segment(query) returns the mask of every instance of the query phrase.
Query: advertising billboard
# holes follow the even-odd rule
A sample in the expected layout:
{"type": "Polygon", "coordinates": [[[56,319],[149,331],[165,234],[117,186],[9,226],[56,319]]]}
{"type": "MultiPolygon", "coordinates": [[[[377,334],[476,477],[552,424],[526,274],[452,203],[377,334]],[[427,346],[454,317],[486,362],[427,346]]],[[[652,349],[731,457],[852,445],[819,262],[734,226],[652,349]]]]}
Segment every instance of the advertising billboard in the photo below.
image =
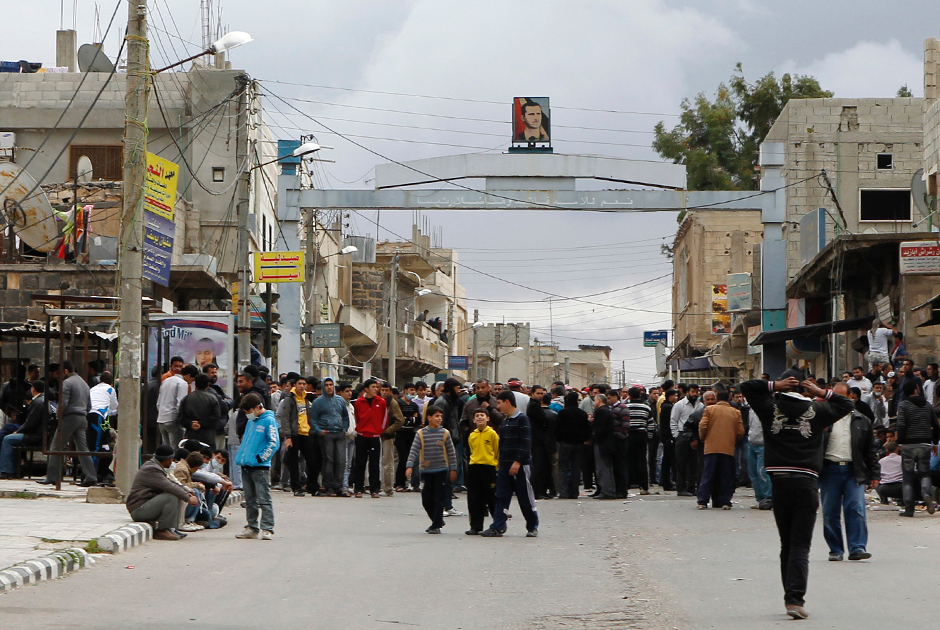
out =
{"type": "Polygon", "coordinates": [[[902,242],[899,247],[900,257],[900,274],[922,274],[929,275],[940,274],[940,244],[936,241],[915,241],[913,242],[902,242]]]}
{"type": "Polygon", "coordinates": [[[731,316],[728,310],[728,288],[727,284],[714,284],[712,287],[712,334],[730,334],[731,330],[731,316]]]}
{"type": "MultiPolygon", "coordinates": [[[[218,311],[181,311],[174,314],[150,314],[150,321],[162,321],[164,338],[169,348],[163,355],[163,362],[168,363],[170,357],[181,356],[185,363],[196,365],[201,372],[204,365],[213,363],[219,366],[217,384],[227,391],[234,378],[234,334],[235,328],[234,317],[231,313],[218,311]]],[[[153,366],[158,364],[158,354],[159,328],[151,327],[148,349],[148,365],[153,366]]]]}
{"type": "Polygon", "coordinates": [[[548,97],[515,97],[513,103],[513,144],[532,144],[539,143],[550,144],[551,140],[550,110],[548,97]]]}

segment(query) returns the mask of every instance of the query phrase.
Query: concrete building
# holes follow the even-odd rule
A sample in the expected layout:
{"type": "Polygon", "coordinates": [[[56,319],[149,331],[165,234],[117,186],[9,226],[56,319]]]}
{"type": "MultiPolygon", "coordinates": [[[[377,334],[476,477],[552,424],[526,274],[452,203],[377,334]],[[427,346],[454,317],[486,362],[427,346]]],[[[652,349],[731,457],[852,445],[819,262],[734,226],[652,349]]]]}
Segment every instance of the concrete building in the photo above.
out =
{"type": "Polygon", "coordinates": [[[746,335],[746,319],[741,318],[738,326],[734,327],[731,315],[727,312],[727,286],[729,273],[751,273],[754,278],[760,278],[760,268],[754,268],[763,234],[760,211],[693,210],[686,213],[681,222],[673,244],[673,348],[666,360],[676,374],[685,374],[682,380],[695,381],[695,374],[708,383],[718,378],[734,376],[736,370],[743,366],[744,353],[743,344],[733,352],[729,344],[733,332],[737,336],[746,335]],[[711,358],[722,354],[722,359],[711,358]]]}
{"type": "Polygon", "coordinates": [[[505,382],[510,378],[516,377],[526,381],[531,376],[530,360],[533,350],[530,344],[530,323],[489,323],[470,332],[471,364],[476,361],[475,371],[477,379],[484,378],[493,382],[505,382]],[[474,334],[476,338],[476,354],[474,359],[472,347],[474,334]]]}
{"type": "Polygon", "coordinates": [[[580,390],[593,384],[611,384],[610,346],[579,345],[577,350],[571,349],[562,349],[556,344],[535,339],[532,350],[533,354],[530,375],[530,383],[550,387],[552,382],[558,380],[564,381],[572,387],[580,390]]]}

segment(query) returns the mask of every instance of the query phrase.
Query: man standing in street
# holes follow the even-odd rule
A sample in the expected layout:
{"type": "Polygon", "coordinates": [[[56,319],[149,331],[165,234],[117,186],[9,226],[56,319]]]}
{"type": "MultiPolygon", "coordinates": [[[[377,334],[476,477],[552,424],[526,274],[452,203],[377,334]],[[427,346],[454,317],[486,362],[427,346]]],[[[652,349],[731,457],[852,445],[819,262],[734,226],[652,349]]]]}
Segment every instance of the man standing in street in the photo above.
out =
{"type": "MultiPolygon", "coordinates": [[[[704,410],[704,403],[699,400],[699,385],[692,384],[687,387],[687,396],[678,401],[672,408],[670,418],[670,428],[675,442],[676,454],[675,460],[676,474],[676,487],[678,496],[690,497],[694,495],[693,489],[697,480],[695,474],[690,474],[690,471],[697,471],[697,462],[695,462],[695,452],[691,443],[697,439],[697,434],[683,433],[685,423],[694,412],[704,410]]],[[[684,385],[680,383],[678,387],[682,389],[684,385]]]]}
{"type": "Polygon", "coordinates": [[[853,369],[852,376],[847,383],[849,387],[856,387],[860,389],[863,395],[871,392],[873,383],[866,377],[861,366],[857,366],[853,369]]]}
{"type": "Polygon", "coordinates": [[[479,535],[486,537],[500,537],[506,532],[506,512],[515,493],[526,522],[527,537],[537,537],[538,533],[539,520],[535,504],[534,493],[530,482],[531,446],[531,431],[527,417],[516,406],[516,399],[512,391],[500,393],[497,397],[498,410],[505,416],[499,436],[499,466],[497,472],[495,510],[492,524],[479,535]]]}
{"type": "Polygon", "coordinates": [[[716,391],[716,403],[706,408],[699,423],[698,434],[704,445],[704,461],[702,474],[698,489],[698,509],[708,508],[709,497],[712,501],[712,507],[720,507],[724,510],[731,510],[731,501],[736,484],[735,457],[734,459],[735,445],[744,437],[744,428],[740,412],[729,404],[729,391],[723,388],[716,391]]]}
{"type": "MultiPolygon", "coordinates": [[[[867,550],[868,531],[866,517],[866,488],[876,489],[880,479],[880,468],[874,441],[871,421],[857,410],[844,416],[832,425],[824,434],[824,460],[819,482],[822,506],[825,539],[829,547],[829,561],[842,561],[845,553],[841,515],[844,511],[846,537],[849,549],[849,560],[865,560],[872,556],[867,550]]],[[[849,388],[844,384],[838,384],[832,388],[834,392],[844,396],[849,388]]]]}
{"type": "Polygon", "coordinates": [[[763,428],[760,421],[750,405],[743,405],[749,417],[748,430],[748,448],[747,452],[748,470],[751,486],[754,490],[756,502],[751,509],[772,510],[772,489],[771,480],[765,468],[764,453],[764,439],[763,428]]]}
{"type": "Polygon", "coordinates": [[[929,468],[931,452],[937,453],[937,443],[940,438],[940,427],[936,413],[921,395],[920,385],[912,379],[904,383],[903,390],[906,395],[905,400],[898,405],[897,428],[897,442],[902,446],[901,451],[903,477],[902,482],[904,506],[905,511],[900,515],[913,518],[915,502],[922,498],[926,505],[928,513],[933,514],[935,510],[932,489],[932,482],[929,468]]]}
{"type": "Polygon", "coordinates": [[[921,396],[923,389],[923,383],[919,377],[914,373],[914,367],[913,362],[909,357],[902,360],[898,370],[898,390],[896,394],[896,401],[898,405],[909,395],[905,393],[909,388],[904,386],[909,382],[917,383],[916,384],[921,396]]]}
{"type": "Polygon", "coordinates": [[[765,442],[765,467],[771,475],[773,511],[781,542],[781,575],[784,588],[786,613],[795,620],[809,617],[804,606],[808,580],[809,554],[819,501],[818,478],[822,468],[824,451],[823,430],[854,410],[854,404],[847,398],[831,391],[822,390],[810,379],[803,382],[801,390],[813,398],[804,397],[800,392],[799,370],[789,369],[782,374],[780,380],[770,381],[759,379],[741,383],[741,390],[762,425],[765,442]]]}
{"type": "Polygon", "coordinates": [[[354,483],[356,497],[361,499],[364,491],[366,469],[368,465],[371,498],[379,498],[381,484],[380,471],[381,435],[385,428],[386,410],[385,400],[379,395],[380,385],[376,379],[368,379],[363,384],[363,391],[354,404],[357,431],[356,442],[354,483]]]}
{"type": "MultiPolygon", "coordinates": [[[[655,421],[651,408],[643,399],[643,390],[639,387],[633,386],[628,391],[629,402],[625,405],[629,419],[629,428],[627,444],[628,450],[628,480],[640,487],[640,495],[648,495],[650,482],[648,459],[649,455],[648,442],[654,431],[655,421]]],[[[655,452],[652,458],[655,463],[655,452]]],[[[623,498],[627,498],[625,490],[623,498]]]]}
{"type": "Polygon", "coordinates": [[[322,458],[322,466],[323,484],[328,496],[336,496],[343,493],[343,479],[346,463],[346,434],[350,423],[346,401],[342,396],[336,395],[334,381],[330,376],[322,380],[322,395],[310,404],[310,424],[311,432],[318,436],[322,458]]]}
{"type": "Polygon", "coordinates": [[[270,493],[270,471],[271,461],[279,446],[279,430],[273,412],[265,408],[263,400],[258,394],[251,392],[242,398],[239,408],[246,413],[247,422],[241,446],[235,463],[242,467],[242,473],[246,506],[247,525],[241,533],[235,536],[240,539],[258,539],[260,527],[260,540],[272,540],[274,531],[274,513],[270,493]]]}
{"type": "Polygon", "coordinates": [[[388,381],[382,383],[381,395],[386,404],[386,417],[385,427],[381,437],[381,450],[382,489],[388,497],[393,496],[398,454],[395,445],[396,434],[404,425],[405,420],[398,402],[393,395],[392,386],[388,381]]]}
{"type": "Polygon", "coordinates": [[[189,394],[189,384],[193,382],[198,373],[198,369],[192,365],[184,365],[178,373],[171,371],[160,386],[157,402],[158,414],[157,419],[162,443],[176,449],[184,436],[184,429],[179,425],[178,418],[180,405],[185,397],[189,394]]]}
{"type": "Polygon", "coordinates": [[[280,440],[286,445],[285,463],[289,471],[290,483],[294,496],[304,496],[299,469],[299,458],[302,454],[307,467],[307,479],[306,490],[312,497],[319,494],[319,478],[321,456],[316,440],[319,430],[312,429],[309,395],[306,389],[306,378],[299,377],[292,382],[288,381],[289,388],[282,396],[275,414],[279,427],[280,440]]]}
{"type": "MultiPolygon", "coordinates": [[[[610,403],[619,404],[619,391],[612,389],[603,394],[598,394],[595,399],[592,439],[596,472],[597,489],[592,498],[603,500],[611,500],[617,498],[614,471],[614,460],[617,447],[617,439],[615,429],[616,422],[610,403]]],[[[622,449],[626,449],[625,442],[622,449]]]]}
{"type": "MultiPolygon", "coordinates": [[[[75,451],[88,452],[87,435],[88,424],[87,415],[91,411],[90,390],[87,384],[79,375],[75,374],[72,362],[63,360],[61,368],[65,378],[62,384],[61,403],[58,409],[59,425],[52,438],[51,445],[52,450],[66,450],[70,440],[74,442],[75,451]]],[[[62,456],[53,455],[49,457],[46,479],[37,482],[46,485],[51,485],[61,481],[62,456]]],[[[92,459],[88,454],[79,457],[83,473],[82,488],[97,485],[97,478],[92,459]]]]}

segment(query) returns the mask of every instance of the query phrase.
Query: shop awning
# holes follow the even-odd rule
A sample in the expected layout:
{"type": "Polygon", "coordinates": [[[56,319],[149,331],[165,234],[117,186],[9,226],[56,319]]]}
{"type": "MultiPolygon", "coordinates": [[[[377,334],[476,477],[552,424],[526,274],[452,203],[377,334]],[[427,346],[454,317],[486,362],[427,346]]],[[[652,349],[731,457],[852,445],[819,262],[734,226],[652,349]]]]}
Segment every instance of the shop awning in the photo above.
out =
{"type": "Polygon", "coordinates": [[[800,339],[818,338],[831,334],[849,331],[859,331],[867,329],[874,319],[874,315],[864,317],[814,324],[774,331],[767,331],[760,333],[750,345],[755,346],[800,339]]]}
{"type": "Polygon", "coordinates": [[[909,320],[918,328],[940,324],[940,293],[926,302],[911,309],[912,316],[909,320]]]}

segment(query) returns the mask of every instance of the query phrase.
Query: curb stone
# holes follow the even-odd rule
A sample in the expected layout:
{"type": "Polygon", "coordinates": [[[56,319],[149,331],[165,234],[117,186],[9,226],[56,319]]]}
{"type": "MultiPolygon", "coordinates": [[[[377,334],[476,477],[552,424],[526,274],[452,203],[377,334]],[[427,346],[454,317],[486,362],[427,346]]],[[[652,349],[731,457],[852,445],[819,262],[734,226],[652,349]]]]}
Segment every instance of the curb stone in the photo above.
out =
{"type": "Polygon", "coordinates": [[[150,523],[140,523],[134,522],[122,527],[96,539],[96,543],[99,549],[103,552],[115,554],[122,552],[151,540],[153,536],[153,531],[150,523]]]}
{"type": "Polygon", "coordinates": [[[0,571],[0,592],[7,592],[19,587],[61,577],[66,574],[94,564],[95,560],[85,550],[76,548],[64,549],[33,560],[26,561],[0,571]]]}

